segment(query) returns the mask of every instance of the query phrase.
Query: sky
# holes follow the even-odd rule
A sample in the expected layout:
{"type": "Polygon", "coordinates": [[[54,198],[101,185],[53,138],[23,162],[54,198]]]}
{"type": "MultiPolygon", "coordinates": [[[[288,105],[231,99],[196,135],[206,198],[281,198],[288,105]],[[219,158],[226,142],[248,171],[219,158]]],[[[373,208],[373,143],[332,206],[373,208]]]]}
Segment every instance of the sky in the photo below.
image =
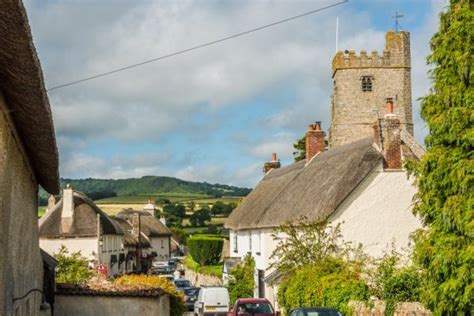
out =
{"type": "MultiPolygon", "coordinates": [[[[346,4],[221,43],[93,80],[49,91],[60,157],[60,176],[67,178],[125,178],[149,175],[172,176],[187,180],[252,187],[262,178],[263,162],[270,160],[272,152],[276,152],[283,166],[293,163],[293,143],[304,135],[307,125],[320,120],[325,131],[330,123],[330,96],[332,92],[331,63],[336,47],[336,18],[339,18],[339,49],[374,50],[383,51],[385,32],[394,28],[394,12],[405,15],[400,21],[402,29],[411,32],[412,76],[412,95],[416,139],[421,143],[428,132],[419,114],[419,98],[426,94],[430,86],[426,57],[429,53],[429,40],[438,27],[438,14],[448,3],[444,0],[351,0],[346,4]]],[[[25,0],[34,41],[41,62],[47,88],[52,87],[175,52],[335,3],[340,0],[291,1],[287,0],[192,1],[92,0],[25,0]]]]}

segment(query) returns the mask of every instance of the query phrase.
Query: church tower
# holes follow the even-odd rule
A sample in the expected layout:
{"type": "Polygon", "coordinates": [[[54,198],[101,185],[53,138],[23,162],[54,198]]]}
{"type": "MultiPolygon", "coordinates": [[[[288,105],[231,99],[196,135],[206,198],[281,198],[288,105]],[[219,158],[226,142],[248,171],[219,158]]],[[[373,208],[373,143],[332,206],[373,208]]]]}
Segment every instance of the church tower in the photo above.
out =
{"type": "Polygon", "coordinates": [[[408,32],[398,32],[388,31],[385,37],[385,49],[381,56],[375,50],[369,54],[365,51],[361,51],[359,56],[352,50],[345,53],[341,51],[337,52],[332,62],[333,94],[331,103],[331,124],[329,132],[329,146],[334,147],[352,142],[362,138],[373,136],[373,124],[379,119],[383,118],[386,112],[385,106],[387,102],[393,101],[394,114],[400,118],[400,127],[406,130],[413,135],[411,85],[410,36],[408,32]]]}

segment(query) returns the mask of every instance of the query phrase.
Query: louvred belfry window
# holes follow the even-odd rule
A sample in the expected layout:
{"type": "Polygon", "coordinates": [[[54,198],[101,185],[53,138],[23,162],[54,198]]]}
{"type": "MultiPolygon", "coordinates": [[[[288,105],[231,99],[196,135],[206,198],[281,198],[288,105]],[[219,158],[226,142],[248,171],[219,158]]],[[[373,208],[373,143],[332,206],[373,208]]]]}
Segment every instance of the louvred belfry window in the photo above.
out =
{"type": "Polygon", "coordinates": [[[370,76],[362,76],[361,79],[361,85],[362,91],[367,92],[373,91],[372,90],[372,82],[373,78],[370,76]]]}

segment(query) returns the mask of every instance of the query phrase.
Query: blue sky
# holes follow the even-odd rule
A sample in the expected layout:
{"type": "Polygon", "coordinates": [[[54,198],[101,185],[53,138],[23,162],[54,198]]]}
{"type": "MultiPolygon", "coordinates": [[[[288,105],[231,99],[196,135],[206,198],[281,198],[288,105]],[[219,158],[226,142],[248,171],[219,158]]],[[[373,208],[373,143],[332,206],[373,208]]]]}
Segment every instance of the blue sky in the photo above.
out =
{"type": "MultiPolygon", "coordinates": [[[[325,130],[330,124],[329,106],[331,91],[330,63],[335,51],[335,20],[339,17],[339,49],[383,50],[385,32],[394,26],[393,16],[396,10],[405,16],[400,22],[403,29],[411,32],[413,102],[416,139],[421,143],[427,132],[420,118],[418,99],[430,89],[425,58],[429,51],[429,38],[437,30],[438,14],[447,3],[443,0],[391,1],[353,1],[341,6],[246,36],[120,73],[49,92],[60,152],[60,172],[62,177],[128,178],[149,175],[167,175],[189,180],[215,182],[252,187],[262,176],[261,168],[273,151],[277,152],[284,166],[292,162],[292,143],[304,134],[307,124],[320,119],[325,130]]],[[[52,1],[26,0],[25,3],[47,86],[51,87],[190,47],[318,8],[338,1],[152,1],[52,1]]]]}

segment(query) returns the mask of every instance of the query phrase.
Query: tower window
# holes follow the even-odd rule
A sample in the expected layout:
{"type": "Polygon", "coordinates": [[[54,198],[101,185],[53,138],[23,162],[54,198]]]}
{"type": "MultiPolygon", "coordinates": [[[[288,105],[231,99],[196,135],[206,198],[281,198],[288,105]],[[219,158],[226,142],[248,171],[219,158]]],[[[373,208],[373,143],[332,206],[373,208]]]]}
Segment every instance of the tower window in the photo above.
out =
{"type": "Polygon", "coordinates": [[[362,91],[367,92],[373,91],[372,90],[372,82],[373,78],[370,76],[362,76],[361,79],[361,85],[362,91]]]}

